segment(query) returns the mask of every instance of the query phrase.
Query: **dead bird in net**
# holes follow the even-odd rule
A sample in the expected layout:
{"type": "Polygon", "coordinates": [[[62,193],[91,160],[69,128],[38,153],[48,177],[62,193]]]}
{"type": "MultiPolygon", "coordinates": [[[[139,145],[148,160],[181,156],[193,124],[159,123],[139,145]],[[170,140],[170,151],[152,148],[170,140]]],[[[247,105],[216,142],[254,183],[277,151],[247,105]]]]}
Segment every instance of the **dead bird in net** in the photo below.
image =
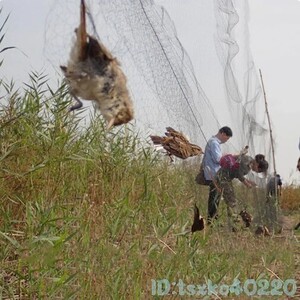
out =
{"type": "Polygon", "coordinates": [[[108,49],[95,38],[87,34],[86,29],[86,10],[85,1],[81,0],[80,13],[80,26],[75,30],[76,36],[76,40],[71,50],[69,60],[67,66],[60,66],[68,84],[70,93],[78,103],[70,108],[71,111],[82,107],[82,103],[79,98],[94,101],[105,119],[108,123],[108,128],[126,123],[133,119],[133,105],[126,85],[127,79],[120,67],[118,60],[112,56],[108,49]]]}
{"type": "Polygon", "coordinates": [[[202,148],[194,144],[191,144],[187,138],[181,133],[177,131],[170,127],[165,128],[167,131],[163,137],[157,136],[150,136],[150,137],[152,141],[155,145],[161,145],[167,152],[169,156],[173,155],[177,157],[182,159],[186,159],[186,158],[203,154],[203,152],[202,148]]]}
{"type": "Polygon", "coordinates": [[[192,225],[191,230],[192,233],[196,231],[200,231],[204,229],[205,227],[205,223],[204,218],[200,215],[198,207],[197,207],[195,203],[194,208],[194,220],[192,225]]]}
{"type": "Polygon", "coordinates": [[[269,236],[271,235],[268,228],[267,227],[263,225],[259,225],[255,232],[256,235],[259,236],[269,236]]]}
{"type": "Polygon", "coordinates": [[[251,223],[253,219],[252,215],[245,210],[242,210],[239,215],[240,215],[242,219],[245,224],[246,227],[250,227],[251,223]]]}

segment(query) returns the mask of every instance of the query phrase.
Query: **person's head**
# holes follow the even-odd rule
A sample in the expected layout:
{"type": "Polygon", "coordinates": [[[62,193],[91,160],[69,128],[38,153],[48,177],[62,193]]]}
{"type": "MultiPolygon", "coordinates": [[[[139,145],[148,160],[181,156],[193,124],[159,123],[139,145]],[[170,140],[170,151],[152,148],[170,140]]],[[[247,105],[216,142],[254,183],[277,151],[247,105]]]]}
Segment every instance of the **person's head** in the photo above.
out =
{"type": "Polygon", "coordinates": [[[226,143],[229,139],[230,138],[231,138],[233,134],[231,128],[227,127],[229,126],[225,126],[221,128],[220,128],[218,132],[217,136],[222,143],[226,143]]]}
{"type": "Polygon", "coordinates": [[[265,156],[262,154],[257,154],[251,165],[252,172],[253,171],[254,171],[258,173],[266,172],[268,168],[269,164],[268,163],[265,159],[265,156]]]}
{"type": "Polygon", "coordinates": [[[298,171],[300,171],[300,157],[298,160],[297,167],[298,171]]]}

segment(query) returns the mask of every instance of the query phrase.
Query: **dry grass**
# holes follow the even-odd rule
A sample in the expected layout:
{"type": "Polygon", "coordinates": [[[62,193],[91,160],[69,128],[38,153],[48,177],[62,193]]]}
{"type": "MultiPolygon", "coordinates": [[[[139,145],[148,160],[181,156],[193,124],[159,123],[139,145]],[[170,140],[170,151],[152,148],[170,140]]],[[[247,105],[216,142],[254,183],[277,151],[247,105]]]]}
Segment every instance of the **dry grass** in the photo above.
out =
{"type": "Polygon", "coordinates": [[[282,195],[280,200],[281,206],[282,209],[286,211],[299,211],[300,209],[300,190],[298,186],[286,186],[288,187],[284,187],[282,191],[282,195]]]}

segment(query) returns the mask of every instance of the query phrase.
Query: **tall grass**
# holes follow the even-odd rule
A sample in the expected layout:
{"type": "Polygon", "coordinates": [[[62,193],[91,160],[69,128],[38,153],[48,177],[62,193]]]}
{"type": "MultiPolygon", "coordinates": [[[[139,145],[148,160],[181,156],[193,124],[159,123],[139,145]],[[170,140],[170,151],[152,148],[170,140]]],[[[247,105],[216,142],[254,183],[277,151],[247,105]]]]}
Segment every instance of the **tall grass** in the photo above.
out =
{"type": "Polygon", "coordinates": [[[30,82],[22,93],[14,90],[14,86],[2,84],[0,93],[5,94],[6,104],[1,106],[0,117],[1,134],[0,171],[0,194],[1,200],[0,223],[0,295],[5,299],[146,299],[159,297],[151,294],[153,280],[167,278],[170,282],[182,280],[188,284],[200,284],[211,280],[216,283],[230,283],[236,278],[243,282],[248,278],[265,278],[269,280],[277,276],[282,279],[295,278],[297,268],[295,258],[298,245],[291,235],[277,238],[256,238],[251,231],[244,231],[234,234],[221,227],[196,233],[192,236],[189,232],[193,216],[193,203],[197,202],[202,212],[206,212],[207,189],[194,184],[195,169],[185,164],[169,165],[167,161],[161,158],[136,134],[131,126],[116,128],[110,133],[106,132],[101,117],[92,117],[89,127],[80,127],[80,117],[76,117],[68,112],[69,99],[63,86],[55,91],[50,89],[44,76],[32,73],[30,82]]]}

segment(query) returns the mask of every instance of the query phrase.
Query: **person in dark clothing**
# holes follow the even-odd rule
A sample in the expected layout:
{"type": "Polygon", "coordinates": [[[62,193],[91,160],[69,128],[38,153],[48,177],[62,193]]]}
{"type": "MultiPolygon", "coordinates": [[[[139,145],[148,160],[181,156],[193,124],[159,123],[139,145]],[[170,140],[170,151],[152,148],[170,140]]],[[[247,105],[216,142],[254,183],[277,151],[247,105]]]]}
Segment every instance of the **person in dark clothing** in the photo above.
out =
{"type": "MultiPolygon", "coordinates": [[[[265,156],[261,154],[257,154],[254,159],[250,156],[246,155],[236,155],[235,157],[237,162],[233,167],[227,166],[222,166],[217,173],[215,178],[216,184],[218,188],[218,196],[219,200],[223,192],[223,197],[227,207],[229,225],[234,229],[234,227],[232,223],[234,215],[240,215],[242,210],[235,196],[234,188],[232,183],[233,179],[237,179],[245,185],[250,188],[257,185],[255,183],[249,180],[245,177],[251,170],[258,173],[266,172],[268,168],[268,163],[265,159],[265,156]],[[239,209],[239,212],[236,210],[239,209]]],[[[247,227],[250,225],[248,220],[247,227]]]]}
{"type": "Polygon", "coordinates": [[[271,177],[268,182],[267,185],[267,196],[271,197],[280,196],[281,196],[282,182],[281,178],[279,174],[276,174],[276,176],[271,177]]]}

